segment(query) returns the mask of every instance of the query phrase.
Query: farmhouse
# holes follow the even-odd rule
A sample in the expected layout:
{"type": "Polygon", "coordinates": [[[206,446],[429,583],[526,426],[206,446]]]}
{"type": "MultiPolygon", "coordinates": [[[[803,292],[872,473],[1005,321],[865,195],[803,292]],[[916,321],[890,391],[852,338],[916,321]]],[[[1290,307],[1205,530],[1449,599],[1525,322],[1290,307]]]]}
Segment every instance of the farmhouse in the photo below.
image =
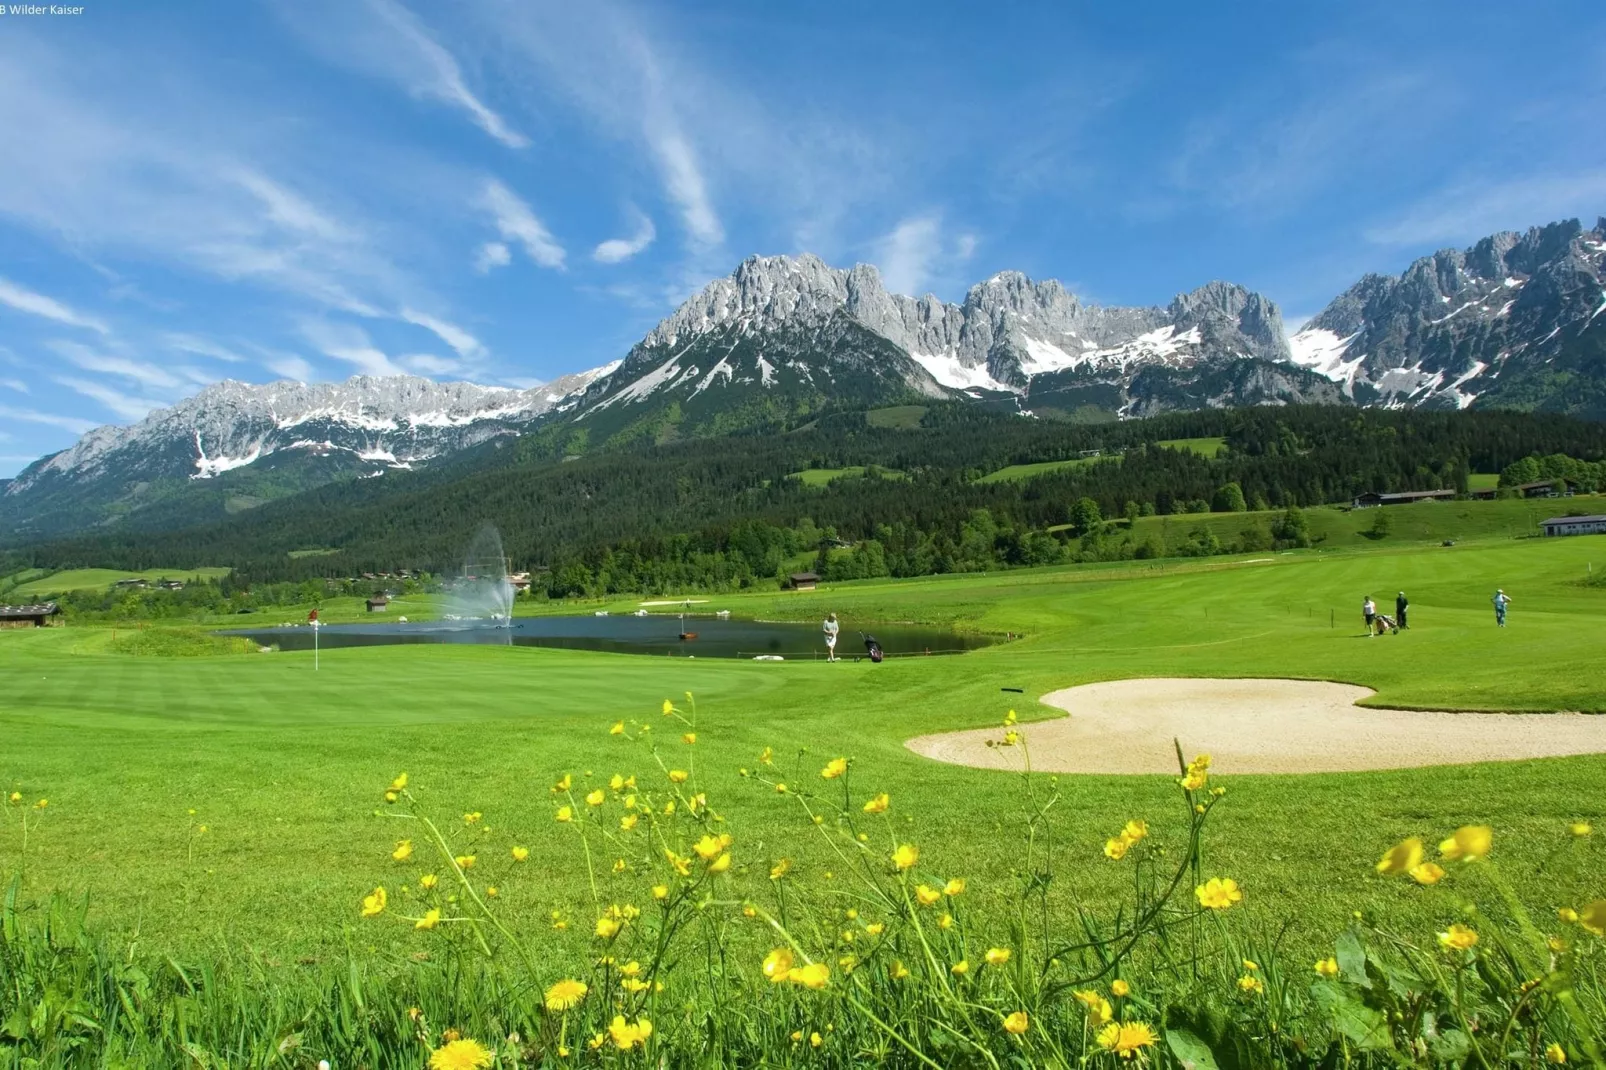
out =
{"type": "Polygon", "coordinates": [[[1416,502],[1450,500],[1456,498],[1456,491],[1449,489],[1441,490],[1399,492],[1391,493],[1370,492],[1357,496],[1353,501],[1353,507],[1357,509],[1390,505],[1411,504],[1416,502]]]}
{"type": "Polygon", "coordinates": [[[820,578],[815,572],[800,572],[789,575],[789,583],[793,590],[815,590],[820,578]]]}
{"type": "Polygon", "coordinates": [[[366,599],[366,608],[369,613],[382,613],[388,611],[389,597],[385,594],[379,594],[366,599]]]}
{"type": "Polygon", "coordinates": [[[1584,534],[1606,534],[1606,515],[1587,515],[1551,518],[1540,522],[1546,536],[1562,536],[1584,534]]]}
{"type": "Polygon", "coordinates": [[[0,627],[46,627],[52,623],[52,618],[59,617],[61,610],[56,602],[19,605],[0,605],[0,627]]]}

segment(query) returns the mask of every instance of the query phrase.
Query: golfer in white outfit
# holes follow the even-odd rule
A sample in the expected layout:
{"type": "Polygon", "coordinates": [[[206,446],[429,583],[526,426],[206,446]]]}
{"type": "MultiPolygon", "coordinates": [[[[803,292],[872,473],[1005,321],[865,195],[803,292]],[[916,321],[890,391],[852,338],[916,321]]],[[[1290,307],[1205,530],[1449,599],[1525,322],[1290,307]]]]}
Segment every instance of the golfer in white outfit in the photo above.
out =
{"type": "Polygon", "coordinates": [[[834,653],[839,631],[839,627],[835,613],[829,613],[823,624],[823,633],[828,652],[828,662],[837,660],[834,653]]]}

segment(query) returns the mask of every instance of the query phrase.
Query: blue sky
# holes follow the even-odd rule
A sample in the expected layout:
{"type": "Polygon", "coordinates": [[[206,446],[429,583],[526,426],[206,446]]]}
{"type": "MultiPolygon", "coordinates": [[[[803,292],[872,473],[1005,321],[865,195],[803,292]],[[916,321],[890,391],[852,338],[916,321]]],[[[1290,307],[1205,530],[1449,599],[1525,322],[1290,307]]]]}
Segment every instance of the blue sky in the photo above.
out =
{"type": "Polygon", "coordinates": [[[1006,267],[1061,280],[1092,302],[1151,305],[1217,277],[1265,291],[1297,323],[1368,270],[1398,271],[1417,255],[1494,231],[1606,211],[1606,9],[1597,2],[1196,4],[678,3],[411,0],[86,2],[82,15],[0,18],[0,477],[103,423],[128,423],[219,378],[328,380],[392,370],[520,386],[614,360],[680,300],[751,253],[815,252],[833,264],[877,263],[893,289],[959,299],[968,285],[1006,267]]]}

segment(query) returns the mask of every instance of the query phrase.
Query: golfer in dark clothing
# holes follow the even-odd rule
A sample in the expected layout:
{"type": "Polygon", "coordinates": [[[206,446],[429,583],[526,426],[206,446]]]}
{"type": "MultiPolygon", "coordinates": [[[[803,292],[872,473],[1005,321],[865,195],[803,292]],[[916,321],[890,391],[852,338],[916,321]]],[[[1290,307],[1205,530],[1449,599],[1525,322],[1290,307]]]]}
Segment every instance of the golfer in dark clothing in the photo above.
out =
{"type": "Polygon", "coordinates": [[[1408,601],[1403,591],[1400,591],[1397,596],[1396,603],[1396,620],[1398,627],[1403,629],[1408,627],[1407,621],[1408,601]]]}

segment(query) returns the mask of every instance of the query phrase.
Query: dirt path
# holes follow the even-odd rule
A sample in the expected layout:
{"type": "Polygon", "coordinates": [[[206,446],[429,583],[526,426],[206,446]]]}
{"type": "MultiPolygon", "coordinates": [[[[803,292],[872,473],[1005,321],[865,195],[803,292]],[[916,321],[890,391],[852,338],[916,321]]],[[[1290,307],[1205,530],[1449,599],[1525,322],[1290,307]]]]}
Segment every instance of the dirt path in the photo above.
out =
{"type": "MultiPolygon", "coordinates": [[[[1155,678],[1087,684],[1046,694],[1041,701],[1067,711],[1066,718],[1019,726],[1034,769],[1051,772],[1136,774],[1178,772],[1172,739],[1180,740],[1186,754],[1211,753],[1214,770],[1224,773],[1298,773],[1386,769],[1606,752],[1606,716],[1569,713],[1525,714],[1420,712],[1358,707],[1354,704],[1376,693],[1367,688],[1339,683],[1268,679],[1179,679],[1155,678]]],[[[1020,770],[1026,753],[1021,747],[988,747],[985,742],[1001,740],[1004,729],[999,727],[916,737],[905,744],[914,752],[942,762],[985,768],[1020,770]]]]}

